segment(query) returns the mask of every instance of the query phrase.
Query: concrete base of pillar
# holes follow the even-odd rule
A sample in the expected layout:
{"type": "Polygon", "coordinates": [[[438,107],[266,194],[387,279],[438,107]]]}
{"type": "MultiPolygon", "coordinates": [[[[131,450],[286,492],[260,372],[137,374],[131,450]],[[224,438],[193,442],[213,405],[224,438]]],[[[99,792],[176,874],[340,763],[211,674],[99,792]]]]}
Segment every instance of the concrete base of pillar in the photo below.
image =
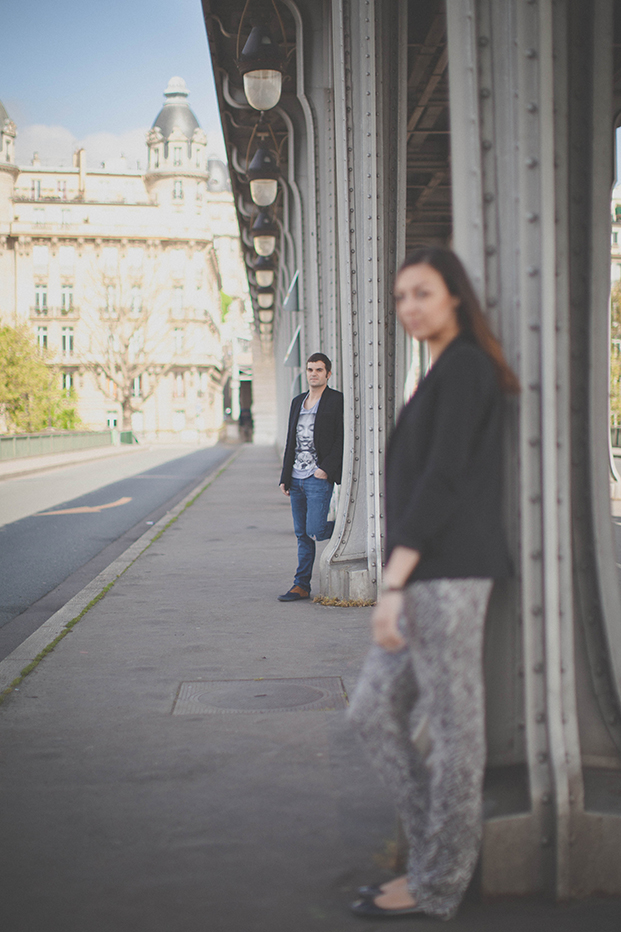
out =
{"type": "Polygon", "coordinates": [[[344,600],[365,600],[376,599],[376,589],[366,560],[360,560],[340,562],[331,561],[332,553],[328,546],[322,555],[320,563],[320,575],[321,595],[330,598],[336,598],[344,600]]]}

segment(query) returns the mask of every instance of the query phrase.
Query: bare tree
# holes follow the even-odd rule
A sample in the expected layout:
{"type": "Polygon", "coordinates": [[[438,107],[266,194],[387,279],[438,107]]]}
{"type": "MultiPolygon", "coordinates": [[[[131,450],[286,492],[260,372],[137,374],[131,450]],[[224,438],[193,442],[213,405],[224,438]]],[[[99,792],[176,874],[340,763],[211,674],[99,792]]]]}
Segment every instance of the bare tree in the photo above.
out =
{"type": "Polygon", "coordinates": [[[178,351],[165,302],[165,291],[154,289],[145,294],[141,284],[101,274],[93,292],[100,296],[100,304],[96,317],[87,323],[89,349],[80,355],[84,369],[94,374],[102,391],[109,395],[111,386],[116,386],[116,396],[122,407],[123,430],[131,430],[132,414],[142,409],[143,404],[155,391],[159,383],[172,370],[178,351]]]}

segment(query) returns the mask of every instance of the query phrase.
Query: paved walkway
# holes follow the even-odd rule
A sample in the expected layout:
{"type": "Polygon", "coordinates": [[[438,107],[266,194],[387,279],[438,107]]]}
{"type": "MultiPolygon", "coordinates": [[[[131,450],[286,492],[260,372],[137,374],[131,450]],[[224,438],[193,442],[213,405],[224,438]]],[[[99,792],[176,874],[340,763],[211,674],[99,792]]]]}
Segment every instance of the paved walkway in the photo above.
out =
{"type": "MultiPolygon", "coordinates": [[[[350,693],[367,646],[368,609],[338,609],[308,603],[282,604],[275,597],[289,586],[296,559],[288,502],[277,489],[278,466],[273,449],[244,446],[231,464],[130,567],[0,707],[0,927],[7,932],[343,932],[381,927],[349,915],[347,906],[358,884],[383,877],[394,829],[392,809],[366,762],[340,711],[301,708],[324,694],[304,679],[319,678],[323,689],[336,688],[327,706],[338,704],[340,682],[350,693]]],[[[560,908],[530,900],[483,905],[468,902],[451,928],[473,932],[619,932],[619,904],[608,900],[560,908]]],[[[438,929],[435,922],[402,920],[401,928],[438,929]]]]}

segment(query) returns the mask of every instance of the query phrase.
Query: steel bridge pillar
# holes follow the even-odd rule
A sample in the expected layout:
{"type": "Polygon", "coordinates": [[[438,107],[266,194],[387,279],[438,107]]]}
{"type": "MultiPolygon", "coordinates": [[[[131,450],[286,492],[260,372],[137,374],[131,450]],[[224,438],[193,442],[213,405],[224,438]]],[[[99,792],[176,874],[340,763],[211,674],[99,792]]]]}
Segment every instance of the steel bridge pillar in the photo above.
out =
{"type": "Polygon", "coordinates": [[[497,590],[489,618],[487,689],[492,811],[485,825],[482,878],[485,893],[517,894],[547,890],[562,898],[596,893],[621,894],[621,810],[612,806],[604,788],[619,776],[621,737],[617,684],[621,683],[621,607],[610,516],[608,458],[607,357],[612,119],[612,3],[607,0],[581,3],[576,0],[451,0],[447,6],[455,248],[465,260],[523,386],[507,422],[507,521],[516,562],[516,583],[497,590]]]}
{"type": "Polygon", "coordinates": [[[399,372],[391,294],[392,280],[404,253],[405,213],[399,201],[405,189],[405,131],[406,121],[407,3],[403,0],[333,0],[331,25],[333,56],[335,184],[338,237],[336,271],[341,342],[342,385],[346,396],[346,424],[344,470],[335,533],[321,560],[322,594],[347,599],[374,599],[382,568],[383,506],[383,466],[387,433],[394,420],[399,372]]]}

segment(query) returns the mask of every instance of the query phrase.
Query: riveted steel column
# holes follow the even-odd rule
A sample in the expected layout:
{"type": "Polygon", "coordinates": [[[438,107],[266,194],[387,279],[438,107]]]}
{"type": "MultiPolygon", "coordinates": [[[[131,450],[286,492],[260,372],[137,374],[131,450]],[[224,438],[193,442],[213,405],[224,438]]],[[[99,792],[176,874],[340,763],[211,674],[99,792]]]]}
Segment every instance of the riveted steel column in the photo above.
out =
{"type": "Polygon", "coordinates": [[[399,132],[399,107],[404,98],[397,93],[398,64],[405,49],[406,36],[398,32],[405,7],[401,0],[380,4],[373,0],[333,0],[332,13],[337,206],[338,216],[338,273],[342,340],[343,385],[346,401],[346,428],[344,475],[335,533],[322,558],[322,593],[349,599],[374,597],[381,571],[382,539],[383,464],[387,429],[392,422],[395,405],[394,324],[390,291],[399,247],[397,198],[399,181],[398,146],[404,135],[399,132]]]}
{"type": "MultiPolygon", "coordinates": [[[[577,325],[568,312],[580,285],[590,280],[596,290],[604,287],[589,252],[596,237],[583,235],[582,250],[571,246],[586,228],[599,229],[602,221],[589,218],[587,205],[569,208],[596,182],[596,155],[578,164],[570,127],[585,126],[568,89],[569,60],[581,60],[579,87],[587,87],[588,108],[611,77],[595,48],[604,49],[612,33],[607,0],[581,8],[582,26],[577,22],[579,3],[525,0],[497,4],[490,0],[468,0],[447,4],[453,152],[467,163],[453,170],[455,245],[469,264],[493,324],[523,385],[519,403],[507,411],[507,524],[518,569],[514,599],[501,587],[492,606],[488,647],[500,676],[487,666],[489,761],[496,766],[498,788],[509,771],[524,760],[528,793],[521,812],[498,813],[486,822],[483,855],[483,886],[488,893],[517,893],[548,889],[560,898],[597,891],[621,892],[621,873],[598,853],[619,838],[619,816],[585,812],[579,716],[593,719],[592,701],[581,686],[582,712],[577,701],[576,662],[583,669],[581,634],[575,642],[572,566],[572,522],[578,519],[584,587],[593,592],[612,547],[597,548],[597,527],[602,536],[605,522],[598,514],[597,470],[607,479],[605,447],[600,461],[592,452],[589,473],[585,439],[594,436],[606,409],[595,400],[602,394],[605,342],[595,335],[602,316],[585,292],[580,308],[586,340],[576,340],[577,325]],[[582,391],[582,437],[573,440],[574,458],[583,464],[582,483],[574,486],[572,511],[571,431],[580,405],[570,390],[580,371],[587,382],[582,391]],[[579,516],[590,497],[593,504],[591,522],[579,516]],[[475,189],[460,191],[459,177],[475,189]],[[584,44],[581,56],[575,54],[576,42],[584,44]],[[522,629],[519,642],[511,633],[522,629]]],[[[600,754],[611,754],[598,726],[600,754]]],[[[611,648],[611,670],[615,671],[616,645],[611,648]]]]}

